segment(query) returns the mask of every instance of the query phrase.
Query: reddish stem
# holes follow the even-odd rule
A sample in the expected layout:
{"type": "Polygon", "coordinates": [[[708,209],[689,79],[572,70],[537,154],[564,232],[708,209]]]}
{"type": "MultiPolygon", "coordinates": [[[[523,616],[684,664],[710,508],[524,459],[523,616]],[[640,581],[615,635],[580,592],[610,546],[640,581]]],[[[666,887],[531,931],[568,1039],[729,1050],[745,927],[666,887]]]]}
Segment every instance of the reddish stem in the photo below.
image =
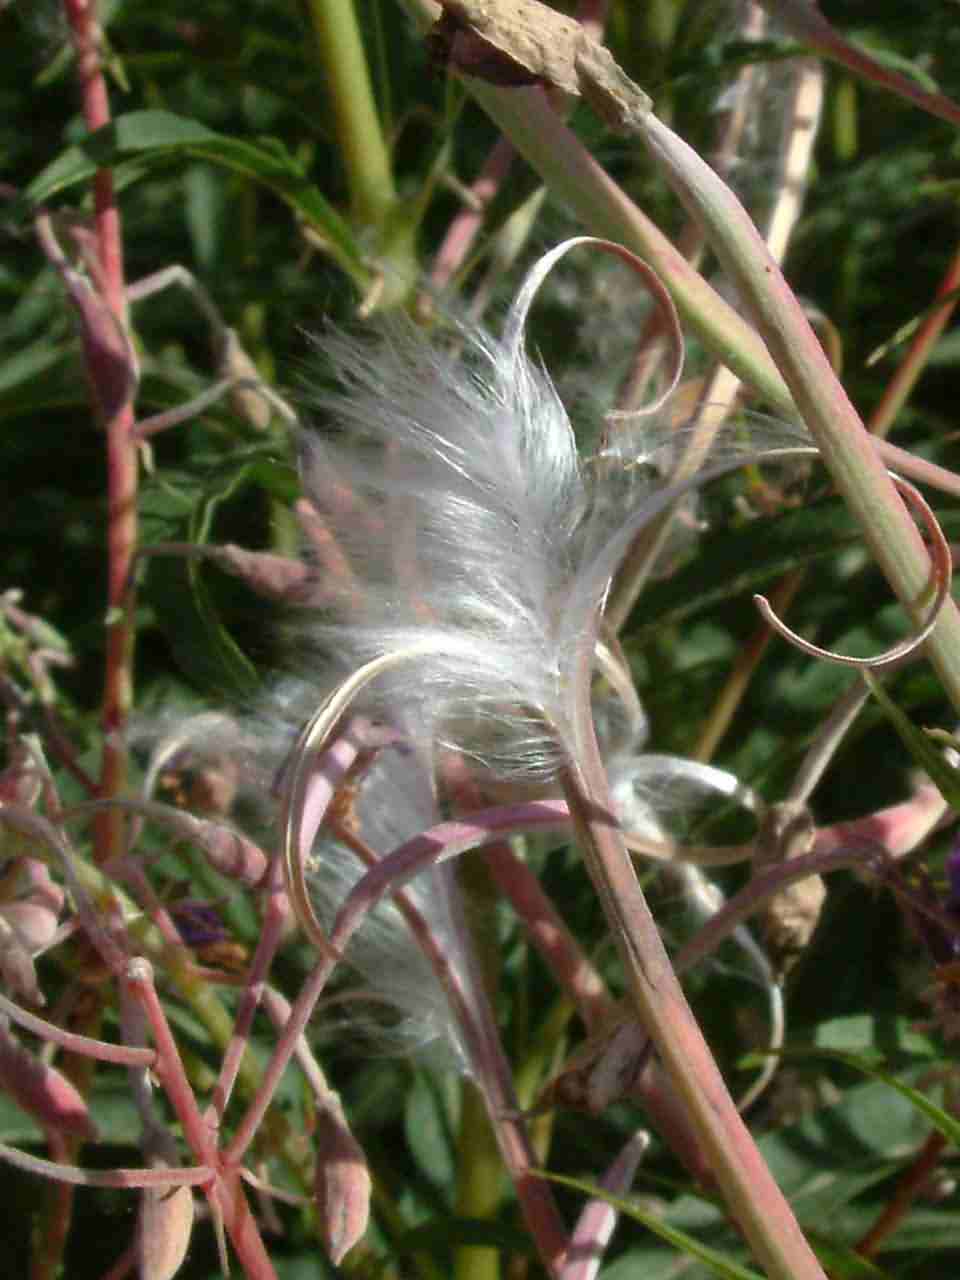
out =
{"type": "Polygon", "coordinates": [[[918,328],[901,363],[895,372],[867,423],[868,430],[879,436],[886,436],[928,362],[934,346],[948,323],[959,300],[955,293],[960,285],[960,248],[954,254],[937,289],[936,300],[945,299],[941,304],[931,309],[918,328]]]}
{"type": "Polygon", "coordinates": [[[505,138],[500,137],[486,158],[478,175],[468,189],[474,203],[461,209],[454,218],[436,255],[430,275],[430,287],[438,293],[445,289],[466,258],[483,224],[487,208],[509,173],[515,154],[513,147],[505,138]]]}
{"type": "MultiPolygon", "coordinates": [[[[72,1219],[73,1187],[63,1182],[58,1182],[46,1189],[44,1211],[42,1220],[44,1229],[40,1236],[31,1265],[30,1280],[48,1280],[58,1273],[62,1262],[63,1254],[72,1219]]],[[[67,1163],[70,1155],[70,1145],[60,1134],[47,1130],[46,1137],[51,1156],[59,1164],[67,1163]]]]}
{"type": "MultiPolygon", "coordinates": [[[[126,756],[122,734],[132,701],[132,663],[134,634],[129,596],[132,567],[137,537],[137,454],[133,436],[135,420],[134,400],[136,380],[129,366],[121,378],[107,348],[85,341],[84,346],[88,374],[106,434],[108,518],[107,539],[107,611],[105,681],[102,712],[103,742],[100,782],[101,795],[114,796],[122,790],[126,779],[126,756]]],[[[99,278],[95,283],[120,335],[126,333],[126,316],[122,232],[111,170],[99,169],[93,181],[95,242],[99,278]]],[[[92,132],[110,123],[111,113],[100,53],[100,34],[94,0],[64,0],[64,9],[75,46],[84,120],[92,132]]],[[[123,818],[117,811],[106,811],[97,823],[98,860],[102,862],[122,851],[123,818]]]]}
{"type": "Polygon", "coordinates": [[[213,1183],[205,1189],[214,1209],[222,1214],[223,1222],[247,1276],[252,1280],[275,1280],[276,1275],[243,1192],[237,1168],[218,1151],[214,1132],[202,1117],[153,982],[152,967],[144,958],[135,958],[130,964],[126,980],[129,992],[142,1008],[150,1025],[158,1057],[154,1072],[161,1082],[181,1125],[185,1137],[199,1164],[215,1170],[213,1183]]]}
{"type": "MultiPolygon", "coordinates": [[[[508,1063],[503,1050],[487,995],[468,939],[463,955],[468,972],[459,974],[443,938],[435,935],[412,899],[403,889],[393,895],[393,900],[435,972],[447,996],[467,1047],[475,1084],[483,1098],[504,1164],[514,1185],[525,1219],[546,1265],[555,1270],[566,1249],[566,1234],[551,1194],[545,1194],[542,1181],[531,1173],[536,1160],[523,1116],[519,1110],[508,1063]]],[[[362,840],[340,826],[335,833],[371,870],[379,865],[380,859],[362,840]]],[[[466,932],[466,924],[461,918],[456,928],[466,932]]]]}
{"type": "Polygon", "coordinates": [[[909,1211],[914,1201],[927,1184],[942,1159],[947,1140],[941,1132],[933,1132],[928,1137],[920,1151],[906,1170],[897,1187],[892,1199],[883,1210],[874,1224],[855,1247],[856,1252],[866,1258],[874,1258],[883,1240],[893,1232],[909,1211]]]}
{"type": "Polygon", "coordinates": [[[292,913],[284,887],[282,859],[275,857],[270,865],[266,904],[259,940],[236,1016],[232,1035],[223,1058],[218,1081],[213,1093],[211,1112],[218,1124],[226,1110],[247,1044],[255,1013],[260,1004],[273,960],[281,943],[292,913]]]}
{"type": "MultiPolygon", "coordinates": [[[[513,145],[506,137],[500,136],[487,156],[477,176],[467,189],[472,199],[471,203],[460,210],[453,219],[437,253],[429,277],[431,289],[438,294],[445,289],[464,262],[484,222],[487,210],[509,173],[516,155],[513,145]]],[[[610,0],[581,0],[574,13],[590,39],[602,41],[610,0]]],[[[428,300],[421,297],[421,306],[428,307],[428,300]]]]}
{"type": "MultiPolygon", "coordinates": [[[[489,873],[500,894],[509,902],[555,980],[575,1006],[589,1034],[596,1031],[612,1018],[615,1006],[604,981],[562,918],[535,874],[515,853],[508,841],[497,841],[483,850],[489,873]]],[[[461,756],[449,755],[443,762],[443,781],[455,799],[459,812],[469,815],[482,809],[482,793],[461,756]]]]}

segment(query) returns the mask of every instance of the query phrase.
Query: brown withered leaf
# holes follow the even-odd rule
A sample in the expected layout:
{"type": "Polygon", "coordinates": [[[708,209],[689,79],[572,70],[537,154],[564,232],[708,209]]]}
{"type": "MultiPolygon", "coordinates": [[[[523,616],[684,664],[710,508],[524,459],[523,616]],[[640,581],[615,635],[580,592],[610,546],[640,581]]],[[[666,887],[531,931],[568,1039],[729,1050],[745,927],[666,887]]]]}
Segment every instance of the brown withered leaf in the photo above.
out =
{"type": "Polygon", "coordinates": [[[542,83],[585,98],[610,127],[628,132],[651,108],[651,100],[621,69],[606,48],[586,33],[580,23],[535,0],[441,0],[443,13],[426,38],[434,56],[460,72],[507,88],[542,83]]]}
{"type": "Polygon", "coordinates": [[[556,1106],[585,1111],[592,1115],[600,1115],[612,1104],[629,1096],[649,1060],[650,1044],[649,1038],[630,1011],[620,1012],[597,1031],[569,1057],[553,1080],[545,1087],[535,1108],[537,1112],[556,1106]]]}

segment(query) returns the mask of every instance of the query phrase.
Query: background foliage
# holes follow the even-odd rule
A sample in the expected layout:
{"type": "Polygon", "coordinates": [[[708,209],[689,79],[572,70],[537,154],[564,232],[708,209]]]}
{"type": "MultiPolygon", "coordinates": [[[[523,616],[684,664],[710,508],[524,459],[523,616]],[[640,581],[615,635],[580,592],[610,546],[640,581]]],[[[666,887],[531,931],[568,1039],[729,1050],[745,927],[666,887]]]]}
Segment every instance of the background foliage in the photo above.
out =
{"type": "MultiPolygon", "coordinates": [[[[129,282],[176,263],[195,274],[265,381],[305,411],[325,377],[322,334],[331,323],[353,328],[371,270],[427,272],[459,202],[450,180],[470,181],[498,135],[480,109],[433,65],[400,4],[363,0],[357,6],[398,198],[388,231],[365,226],[352,200],[309,4],[291,0],[118,0],[104,7],[117,136],[102,143],[116,168],[129,282]],[[326,248],[340,236],[339,263],[326,248]]],[[[74,661],[56,676],[56,706],[86,768],[95,771],[102,686],[106,524],[103,438],[92,422],[80,340],[59,279],[37,246],[26,204],[12,199],[0,213],[0,468],[7,492],[3,582],[62,637],[74,661]]],[[[833,69],[806,205],[787,264],[793,288],[828,318],[842,340],[845,386],[864,415],[876,405],[898,357],[868,358],[929,304],[957,240],[960,140],[950,126],[833,69]]],[[[759,515],[748,480],[705,500],[710,529],[642,599],[623,635],[658,751],[689,752],[735,658],[757,626],[748,593],[793,567],[811,566],[792,624],[843,651],[876,652],[902,632],[902,619],[835,501],[814,484],[802,503],[759,515]]],[[[354,1270],[395,1276],[448,1274],[454,1246],[475,1231],[524,1255],[528,1248],[509,1198],[490,1224],[460,1224],[454,1214],[458,1085],[412,1058],[368,1052],[351,1032],[324,1038],[323,1061],[375,1169],[378,1189],[371,1243],[354,1270]]],[[[849,1252],[888,1203],[904,1160],[929,1127],[904,1095],[842,1063],[797,1054],[750,1120],[807,1229],[835,1254],[834,1276],[877,1275],[849,1252]]],[[[926,1082],[948,1050],[913,1026],[928,1015],[929,962],[894,902],[844,877],[833,883],[824,923],[791,980],[789,1045],[881,1053],[899,1079],[926,1082]]],[[[140,563],[136,669],[138,715],[146,723],[167,705],[233,706],[297,661],[285,638],[283,612],[210,565],[159,556],[140,563]]],[[[289,511],[297,490],[294,443],[281,420],[257,427],[234,396],[153,440],[140,498],[143,543],[205,541],[292,553],[299,539],[289,511]]],[[[54,208],[89,209],[83,161],[68,150],[84,139],[74,62],[57,5],[23,0],[0,10],[0,40],[8,73],[0,87],[0,179],[18,192],[42,189],[54,208]]],[[[720,0],[612,4],[607,37],[617,57],[685,137],[708,154],[719,96],[744,61],[780,58],[794,47],[780,35],[753,49],[739,39],[720,0]]],[[[622,281],[590,259],[567,270],[536,309],[534,342],[584,419],[611,401],[641,319],[622,281]]],[[[850,677],[774,643],[714,760],[777,799],[823,715],[850,677]]],[[[217,376],[216,336],[192,296],[176,287],[134,306],[144,414],[163,411],[199,393],[217,376]]],[[[960,24],[955,3],[824,3],[820,7],[839,31],[960,99],[960,24]]],[[[910,757],[878,708],[866,709],[814,798],[818,822],[853,818],[906,795],[910,757]]],[[[946,1164],[876,1259],[889,1275],[942,1278],[960,1263],[960,1208],[946,1164]]],[[[957,337],[946,334],[895,430],[897,442],[954,467],[957,337]]],[[[716,1053],[734,1079],[764,1005],[733,964],[694,975],[691,995],[716,1053]]],[[[500,1006],[507,1039],[522,1062],[540,1035],[553,990],[517,932],[496,917],[504,960],[500,1006]]],[[[124,1191],[81,1191],[63,1267],[69,1277],[104,1275],[129,1235],[132,1207],[124,1191]]],[[[656,1148],[637,1183],[648,1205],[670,1206],[669,1223],[732,1255],[739,1243],[716,1209],[690,1192],[676,1163],[656,1148]]],[[[577,108],[572,125],[610,172],[672,236],[684,220],[638,150],[577,108]]],[[[592,1178],[638,1121],[625,1105],[588,1124],[566,1112],[557,1115],[550,1166],[592,1178]]],[[[163,864],[168,883],[186,881],[186,894],[226,901],[238,943],[251,947],[259,925],[238,890],[180,852],[163,864]]],[[[0,1267],[15,1276],[46,1188],[4,1168],[5,1221],[0,1267]]],[[[122,1090],[93,1094],[93,1114],[106,1138],[87,1158],[102,1167],[135,1163],[136,1117],[122,1090]]],[[[583,938],[600,942],[600,917],[572,853],[543,864],[544,883],[583,938]]],[[[677,1275],[677,1257],[636,1224],[623,1226],[604,1277],[677,1275]]],[[[493,319],[520,279],[522,265],[577,227],[561,201],[547,197],[517,264],[495,277],[493,319]]],[[[284,1280],[326,1274],[307,1216],[281,1208],[285,1232],[270,1248],[284,1280]]],[[[912,667],[893,688],[914,722],[951,727],[939,686],[926,667],[912,667]]],[[[499,188],[486,216],[477,257],[536,184],[520,162],[499,188]]],[[[218,1273],[211,1232],[197,1230],[183,1277],[218,1273]]],[[[39,1137],[13,1105],[0,1100],[0,1138],[24,1145],[39,1137]]],[[[282,1100],[292,1126],[308,1125],[306,1100],[292,1083],[282,1100]]],[[[735,175],[747,201],[763,199],[761,165],[735,175]]],[[[210,1046],[184,1013],[182,1030],[201,1067],[210,1046]]],[[[295,944],[281,962],[292,988],[309,960],[295,944]]],[[[479,276],[479,267],[444,303],[455,313],[479,276]]],[[[667,890],[660,891],[665,929],[682,933],[667,890]]],[[[18,656],[7,634],[0,658],[13,680],[18,656]]],[[[927,851],[935,875],[947,848],[942,840],[927,851]]],[[[66,986],[78,947],[55,980],[66,986]]],[[[691,371],[705,362],[692,344],[691,371]]]]}

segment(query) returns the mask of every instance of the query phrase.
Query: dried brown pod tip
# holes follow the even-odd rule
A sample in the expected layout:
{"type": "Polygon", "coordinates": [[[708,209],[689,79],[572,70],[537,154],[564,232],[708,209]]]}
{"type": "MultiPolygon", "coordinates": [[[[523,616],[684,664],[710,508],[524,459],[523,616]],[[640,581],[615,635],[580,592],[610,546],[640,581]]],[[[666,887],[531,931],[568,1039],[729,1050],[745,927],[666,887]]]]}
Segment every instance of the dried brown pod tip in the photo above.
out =
{"type": "Polygon", "coordinates": [[[434,57],[461,73],[507,88],[541,83],[552,86],[574,96],[583,96],[611,127],[629,131],[633,123],[651,110],[650,98],[623,73],[607,49],[587,33],[580,23],[535,0],[441,0],[443,13],[426,38],[434,57]]]}
{"type": "MultiPolygon", "coordinates": [[[[789,971],[809,944],[817,925],[826,895],[826,889],[820,876],[811,876],[788,885],[771,899],[760,917],[764,939],[774,968],[781,977],[789,971]]],[[[758,833],[753,861],[753,874],[757,875],[787,859],[800,856],[812,850],[816,834],[816,828],[809,810],[804,806],[789,802],[770,806],[758,833]]]]}

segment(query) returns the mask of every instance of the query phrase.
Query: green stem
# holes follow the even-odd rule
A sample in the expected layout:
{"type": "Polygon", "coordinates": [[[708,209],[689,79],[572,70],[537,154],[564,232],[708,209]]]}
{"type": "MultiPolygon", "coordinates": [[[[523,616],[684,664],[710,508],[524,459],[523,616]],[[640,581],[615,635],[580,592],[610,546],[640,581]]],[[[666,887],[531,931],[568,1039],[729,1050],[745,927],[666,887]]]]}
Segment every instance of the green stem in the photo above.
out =
{"type": "MultiPolygon", "coordinates": [[[[483,1098],[470,1080],[464,1079],[461,1088],[461,1112],[458,1139],[458,1156],[456,1212],[460,1217],[483,1221],[495,1219],[502,1193],[503,1167],[497,1143],[491,1128],[483,1098]]],[[[455,1259],[455,1280],[499,1280],[500,1270],[498,1248],[467,1245],[457,1248],[455,1259]]]]}
{"type": "Polygon", "coordinates": [[[757,333],[723,300],[646,215],[632,201],[555,114],[540,89],[501,89],[470,79],[469,90],[530,165],[538,172],[552,193],[567,204],[591,234],[612,239],[643,257],[663,279],[682,317],[713,352],[762,395],[775,410],[793,418],[796,412],[790,392],[757,333]]]}
{"type": "MultiPolygon", "coordinates": [[[[461,1087],[461,1108],[458,1139],[456,1210],[460,1217],[488,1222],[496,1217],[503,1191],[503,1164],[483,1096],[470,1079],[464,1078],[461,1087]]],[[[489,922],[495,917],[497,895],[489,869],[481,859],[460,860],[457,873],[463,904],[463,912],[477,959],[477,970],[491,1002],[495,1001],[500,979],[501,954],[489,922]]],[[[467,1245],[455,1250],[455,1280],[500,1280],[500,1255],[496,1248],[467,1245]]]]}
{"type": "MultiPolygon", "coordinates": [[[[700,221],[718,258],[737,288],[783,377],[835,483],[856,518],[876,560],[906,610],[919,622],[930,585],[931,563],[917,529],[896,490],[876,448],[834,372],[801,307],[742,205],[706,162],[651,112],[641,126],[642,136],[657,165],[689,212],[700,221]]],[[[925,647],[955,708],[960,709],[960,612],[949,598],[925,647]]]]}
{"type": "Polygon", "coordinates": [[[354,216],[363,225],[381,229],[392,211],[396,198],[389,153],[380,123],[367,61],[360,35],[353,0],[305,0],[305,5],[326,79],[334,112],[337,137],[347,176],[354,216]]]}

